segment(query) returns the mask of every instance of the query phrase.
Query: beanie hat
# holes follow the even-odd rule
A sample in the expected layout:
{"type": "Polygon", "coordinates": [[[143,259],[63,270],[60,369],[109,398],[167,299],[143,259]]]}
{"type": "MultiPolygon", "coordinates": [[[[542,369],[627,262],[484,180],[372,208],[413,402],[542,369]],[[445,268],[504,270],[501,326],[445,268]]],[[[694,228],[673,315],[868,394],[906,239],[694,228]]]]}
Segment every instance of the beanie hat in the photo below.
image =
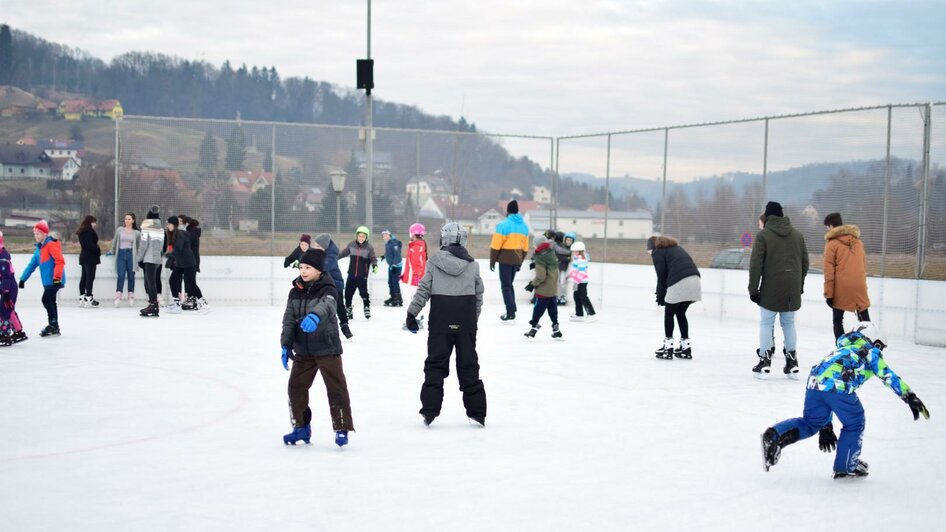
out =
{"type": "Polygon", "coordinates": [[[765,208],[764,215],[766,217],[771,216],[784,217],[782,206],[776,202],[771,201],[767,203],[765,208]]]}
{"type": "Polygon", "coordinates": [[[152,205],[149,211],[146,215],[146,219],[160,219],[160,207],[157,205],[152,205]]]}
{"type": "Polygon", "coordinates": [[[519,213],[519,208],[517,200],[511,200],[507,205],[506,210],[507,214],[515,214],[519,213]]]}
{"type": "Polygon", "coordinates": [[[171,216],[167,219],[167,223],[168,223],[176,227],[178,227],[180,222],[177,216],[171,216]]]}
{"type": "Polygon", "coordinates": [[[315,237],[315,241],[318,246],[323,249],[327,249],[330,244],[331,240],[330,234],[325,233],[321,233],[315,237]]]}
{"type": "Polygon", "coordinates": [[[49,234],[50,230],[48,224],[45,220],[42,219],[36,223],[32,229],[37,230],[44,234],[49,234]]]}
{"type": "Polygon", "coordinates": [[[300,242],[304,242],[311,245],[311,236],[308,234],[302,234],[299,240],[300,242]]]}
{"type": "Polygon", "coordinates": [[[321,249],[311,248],[302,254],[299,260],[300,264],[306,264],[320,271],[324,271],[325,251],[321,249]]]}

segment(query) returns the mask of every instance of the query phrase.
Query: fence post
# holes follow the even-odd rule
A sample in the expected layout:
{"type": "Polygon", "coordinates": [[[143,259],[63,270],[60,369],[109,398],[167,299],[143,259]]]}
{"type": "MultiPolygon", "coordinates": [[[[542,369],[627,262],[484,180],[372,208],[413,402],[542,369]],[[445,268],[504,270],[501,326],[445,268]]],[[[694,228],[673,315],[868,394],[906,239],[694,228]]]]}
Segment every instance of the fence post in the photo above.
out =
{"type": "Polygon", "coordinates": [[[271,192],[271,228],[270,251],[270,293],[271,305],[275,303],[274,283],[275,277],[274,267],[272,258],[275,254],[275,215],[276,211],[275,207],[276,189],[276,178],[278,166],[276,156],[276,126],[274,122],[272,126],[271,151],[271,157],[272,162],[271,169],[271,177],[272,181],[271,192]]]}
{"type": "Polygon", "coordinates": [[[667,162],[668,146],[669,128],[664,128],[664,144],[662,176],[662,189],[661,206],[660,231],[661,234],[666,234],[665,225],[665,217],[667,208],[666,197],[667,162]]]}
{"type": "MultiPolygon", "coordinates": [[[[608,263],[608,231],[609,209],[609,197],[610,191],[609,187],[610,173],[611,147],[611,142],[612,136],[609,132],[607,136],[606,165],[605,202],[604,223],[604,238],[603,263],[608,263]]],[[[604,286],[604,278],[605,270],[602,268],[602,280],[601,285],[604,286]]],[[[603,307],[603,297],[605,292],[602,290],[600,301],[603,307]]]]}
{"type": "Polygon", "coordinates": [[[120,133],[119,127],[120,122],[116,116],[115,123],[115,138],[114,167],[114,200],[113,227],[119,227],[119,181],[120,141],[119,143],[120,133]]]}
{"type": "Polygon", "coordinates": [[[886,152],[885,161],[884,184],[883,213],[881,261],[880,272],[881,279],[885,277],[885,268],[887,249],[888,225],[889,193],[890,166],[891,164],[891,139],[892,117],[892,106],[888,106],[887,121],[886,152]]]}
{"type": "Polygon", "coordinates": [[[764,122],[764,135],[763,158],[762,187],[762,195],[760,208],[763,210],[767,202],[766,193],[767,195],[767,162],[768,152],[769,130],[769,120],[767,117],[764,122]]]}
{"type": "Polygon", "coordinates": [[[926,241],[928,210],[929,176],[930,160],[931,126],[931,119],[932,107],[930,103],[923,107],[924,114],[923,121],[924,121],[923,144],[922,174],[923,184],[920,201],[918,249],[916,271],[916,278],[921,279],[924,273],[926,249],[926,241]]]}
{"type": "MultiPolygon", "coordinates": [[[[551,137],[550,138],[550,194],[557,175],[557,160],[558,162],[557,153],[557,138],[551,137]]],[[[549,206],[549,228],[555,228],[557,224],[553,223],[554,218],[553,214],[554,206],[554,197],[552,202],[549,206]]]]}

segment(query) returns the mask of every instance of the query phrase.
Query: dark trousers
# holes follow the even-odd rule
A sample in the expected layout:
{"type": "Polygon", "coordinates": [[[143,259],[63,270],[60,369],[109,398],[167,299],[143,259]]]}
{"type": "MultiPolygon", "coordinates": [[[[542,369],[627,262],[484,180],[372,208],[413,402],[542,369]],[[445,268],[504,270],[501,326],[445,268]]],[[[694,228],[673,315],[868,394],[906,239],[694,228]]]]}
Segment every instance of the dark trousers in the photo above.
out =
{"type": "Polygon", "coordinates": [[[313,383],[317,372],[321,370],[334,430],[354,431],[351,414],[350,399],[342,364],[341,355],[328,355],[326,356],[297,356],[292,366],[288,384],[288,391],[290,410],[294,427],[303,427],[309,424],[311,417],[311,411],[309,407],[309,390],[313,383]]]}
{"type": "Polygon", "coordinates": [[[157,264],[145,263],[144,266],[144,279],[145,287],[148,297],[149,304],[157,304],[158,295],[157,286],[159,278],[159,271],[161,266],[157,264]]]}
{"type": "Polygon", "coordinates": [[[519,267],[503,264],[499,264],[499,275],[503,299],[506,309],[507,314],[515,313],[517,310],[514,293],[513,282],[519,267]]]}
{"type": "Polygon", "coordinates": [[[580,317],[583,316],[585,311],[587,311],[588,315],[595,315],[595,311],[593,307],[587,292],[587,283],[578,283],[573,295],[576,308],[576,315],[580,317]]]}
{"type": "Polygon", "coordinates": [[[203,298],[202,293],[196,281],[196,267],[197,266],[185,269],[183,276],[184,287],[188,297],[203,298]]]}
{"type": "Polygon", "coordinates": [[[86,264],[81,266],[81,274],[79,286],[80,295],[92,296],[94,280],[96,275],[97,265],[95,264],[86,264]]]}
{"type": "Polygon", "coordinates": [[[45,286],[42,298],[42,303],[47,312],[48,322],[50,325],[54,324],[58,324],[57,294],[61,287],[55,286],[45,286]]]}
{"type": "Polygon", "coordinates": [[[340,296],[337,299],[337,316],[339,321],[339,325],[348,324],[348,319],[343,297],[342,296],[344,293],[344,284],[340,289],[336,283],[336,288],[340,296]]]}
{"type": "Polygon", "coordinates": [[[358,291],[367,306],[370,302],[367,286],[367,278],[354,277],[350,276],[346,279],[345,294],[345,305],[350,307],[352,303],[352,298],[357,288],[358,291]]]}
{"type": "Polygon", "coordinates": [[[775,425],[774,429],[780,435],[797,428],[799,441],[815,435],[825,426],[832,421],[832,413],[836,414],[842,425],[838,439],[834,467],[835,471],[852,472],[856,466],[861,451],[863,434],[865,426],[865,417],[864,410],[856,394],[848,394],[808,389],[804,401],[803,417],[785,420],[775,425]]]}
{"type": "Polygon", "coordinates": [[[484,419],[487,411],[485,388],[479,376],[478,356],[476,350],[476,332],[454,334],[430,332],[428,339],[428,353],[424,367],[425,378],[420,395],[422,406],[420,413],[425,416],[438,416],[441,411],[444,391],[443,384],[450,371],[450,358],[452,351],[456,349],[456,369],[467,417],[484,419]]]}
{"type": "MultiPolygon", "coordinates": [[[[835,308],[832,308],[833,316],[833,327],[835,338],[836,340],[845,334],[843,323],[844,310],[835,308]]],[[[869,313],[867,309],[864,309],[859,311],[855,311],[854,313],[858,321],[870,321],[869,313]]]]}
{"type": "Polygon", "coordinates": [[[388,271],[388,280],[389,292],[392,297],[402,294],[399,287],[400,277],[402,273],[402,267],[391,267],[388,271]]]}
{"type": "Polygon", "coordinates": [[[155,273],[156,291],[157,295],[162,293],[162,265],[158,264],[155,273]]]}
{"type": "Polygon", "coordinates": [[[537,325],[545,312],[547,310],[553,325],[558,325],[558,312],[557,297],[540,297],[536,296],[531,322],[529,322],[533,327],[537,325]]]}
{"type": "Polygon", "coordinates": [[[667,303],[665,307],[664,325],[665,331],[665,337],[672,338],[674,330],[674,318],[676,318],[680,330],[681,338],[689,338],[688,331],[688,321],[686,317],[686,311],[692,302],[683,302],[673,304],[667,303]]]}
{"type": "Polygon", "coordinates": [[[168,281],[170,288],[172,297],[181,299],[182,283],[186,287],[188,295],[194,295],[198,297],[197,294],[190,292],[193,290],[200,291],[197,287],[195,278],[196,274],[196,266],[188,267],[174,267],[168,281]]]}

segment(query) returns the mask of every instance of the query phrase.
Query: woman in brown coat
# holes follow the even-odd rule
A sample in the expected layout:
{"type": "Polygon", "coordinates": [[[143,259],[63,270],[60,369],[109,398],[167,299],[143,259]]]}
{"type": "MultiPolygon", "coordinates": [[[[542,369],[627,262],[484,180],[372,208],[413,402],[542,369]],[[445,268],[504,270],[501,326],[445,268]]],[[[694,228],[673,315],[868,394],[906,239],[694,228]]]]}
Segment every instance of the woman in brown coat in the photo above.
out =
{"type": "Polygon", "coordinates": [[[868,310],[870,305],[866,279],[867,265],[865,249],[860,239],[860,229],[854,225],[844,225],[840,213],[831,213],[825,219],[825,225],[828,230],[825,236],[824,261],[824,295],[827,305],[833,309],[833,324],[835,339],[839,338],[844,334],[843,315],[845,311],[854,312],[859,321],[870,321],[868,310]]]}

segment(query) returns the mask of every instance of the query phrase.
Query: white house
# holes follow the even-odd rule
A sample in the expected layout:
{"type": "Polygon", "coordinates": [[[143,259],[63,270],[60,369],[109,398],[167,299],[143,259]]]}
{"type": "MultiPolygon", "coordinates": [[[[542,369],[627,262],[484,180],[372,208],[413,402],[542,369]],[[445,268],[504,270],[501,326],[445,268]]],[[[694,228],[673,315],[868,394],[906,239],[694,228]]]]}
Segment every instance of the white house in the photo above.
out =
{"type": "Polygon", "coordinates": [[[532,200],[540,204],[549,205],[552,203],[552,199],[551,190],[543,186],[533,186],[533,195],[532,200]]]}
{"type": "Polygon", "coordinates": [[[74,157],[56,157],[51,159],[51,164],[50,177],[54,179],[68,180],[72,180],[75,175],[80,169],[80,163],[74,157]]]}
{"type": "Polygon", "coordinates": [[[71,158],[75,159],[77,164],[81,166],[84,147],[84,143],[70,140],[41,139],[36,141],[36,145],[43,149],[46,154],[52,159],[65,158],[71,158]]]}
{"type": "Polygon", "coordinates": [[[498,223],[505,219],[504,215],[494,208],[490,208],[479,216],[474,227],[474,234],[492,234],[495,230],[498,223]]]}
{"type": "Polygon", "coordinates": [[[31,178],[50,179],[52,170],[52,161],[40,147],[33,146],[10,144],[0,144],[0,179],[27,179],[31,178]]]}
{"type": "Polygon", "coordinates": [[[452,187],[440,176],[431,176],[423,177],[415,176],[408,181],[406,185],[406,193],[409,200],[415,205],[424,206],[430,198],[438,198],[445,199],[456,205],[459,201],[458,195],[453,193],[452,187]]]}
{"type": "MultiPolygon", "coordinates": [[[[645,239],[653,234],[653,225],[652,214],[648,211],[608,211],[607,216],[607,237],[614,239],[645,239]]],[[[564,210],[560,209],[557,213],[557,222],[555,230],[563,232],[574,232],[581,238],[605,238],[605,213],[596,211],[564,210]]],[[[549,210],[533,210],[524,213],[524,219],[534,233],[541,233],[550,228],[551,214],[549,210]]]]}

